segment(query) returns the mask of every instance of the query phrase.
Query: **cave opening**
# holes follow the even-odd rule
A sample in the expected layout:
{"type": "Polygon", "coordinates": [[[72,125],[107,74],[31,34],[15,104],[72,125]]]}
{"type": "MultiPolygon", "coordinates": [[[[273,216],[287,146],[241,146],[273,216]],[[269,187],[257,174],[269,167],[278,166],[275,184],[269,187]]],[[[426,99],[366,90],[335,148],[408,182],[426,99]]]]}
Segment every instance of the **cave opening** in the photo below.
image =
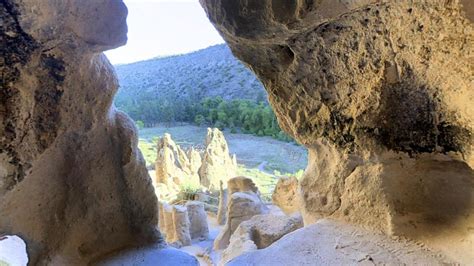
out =
{"type": "MultiPolygon", "coordinates": [[[[159,227],[167,242],[186,251],[188,246],[209,245],[225,230],[226,218],[226,205],[231,202],[230,179],[245,176],[248,180],[235,180],[236,192],[244,192],[255,185],[254,198],[249,201],[260,209],[251,215],[277,212],[281,214],[295,212],[296,206],[284,206],[281,211],[277,204],[286,205],[288,200],[281,197],[272,197],[274,191],[289,192],[292,200],[296,200],[296,185],[303,174],[307,163],[307,150],[282,130],[267,98],[267,93],[262,84],[251,70],[235,57],[209,20],[198,1],[124,1],[128,8],[128,42],[124,46],[105,52],[115,69],[120,87],[114,99],[115,107],[130,116],[138,130],[138,145],[142,153],[159,202],[159,227]],[[209,225],[207,234],[202,235],[190,233],[192,243],[170,231],[172,226],[166,226],[164,221],[179,220],[185,208],[192,227],[201,204],[204,208],[209,225]],[[158,25],[150,31],[150,25],[158,25]],[[176,17],[177,12],[183,15],[176,17]],[[193,206],[196,201],[199,207],[193,206]]],[[[281,47],[281,53],[291,60],[292,52],[288,47],[281,47]]],[[[228,244],[230,235],[219,244],[224,249],[228,244]]],[[[292,221],[288,223],[302,225],[300,221],[292,221]]],[[[249,233],[251,239],[257,234],[249,233]]]]}

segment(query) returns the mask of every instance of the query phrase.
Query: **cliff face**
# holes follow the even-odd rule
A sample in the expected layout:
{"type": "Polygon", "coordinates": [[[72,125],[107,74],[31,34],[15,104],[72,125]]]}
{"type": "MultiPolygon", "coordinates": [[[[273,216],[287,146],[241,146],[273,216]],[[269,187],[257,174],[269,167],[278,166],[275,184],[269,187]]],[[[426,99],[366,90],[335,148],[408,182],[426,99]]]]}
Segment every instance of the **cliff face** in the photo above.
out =
{"type": "Polygon", "coordinates": [[[474,246],[474,234],[467,228],[474,223],[474,160],[473,153],[474,79],[474,31],[472,21],[472,3],[466,1],[436,1],[383,1],[369,0],[339,1],[233,1],[201,0],[201,4],[236,56],[249,66],[263,82],[282,128],[309,149],[309,164],[300,185],[303,213],[306,225],[325,217],[331,217],[363,225],[390,234],[402,235],[423,241],[443,250],[452,257],[467,261],[472,260],[472,255],[468,255],[474,246]],[[446,247],[447,239],[455,244],[446,247]]]}
{"type": "Polygon", "coordinates": [[[26,241],[31,264],[83,264],[100,255],[125,246],[160,241],[159,232],[155,230],[157,219],[156,197],[142,157],[137,148],[137,139],[135,126],[125,114],[116,111],[112,105],[112,100],[118,86],[113,68],[100,52],[125,44],[127,28],[125,21],[127,9],[121,1],[110,0],[88,1],[53,1],[5,0],[0,3],[2,53],[0,93],[0,233],[17,234],[26,241]]]}

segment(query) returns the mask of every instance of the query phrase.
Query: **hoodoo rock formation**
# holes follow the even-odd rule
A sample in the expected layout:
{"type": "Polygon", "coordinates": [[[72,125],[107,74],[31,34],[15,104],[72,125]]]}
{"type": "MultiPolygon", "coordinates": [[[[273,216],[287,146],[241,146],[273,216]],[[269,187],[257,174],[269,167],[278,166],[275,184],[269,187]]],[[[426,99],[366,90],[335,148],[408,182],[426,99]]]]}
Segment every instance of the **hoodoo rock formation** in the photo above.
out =
{"type": "Polygon", "coordinates": [[[187,153],[181,149],[182,148],[173,141],[170,134],[165,133],[163,137],[159,139],[158,144],[156,166],[155,168],[156,172],[156,182],[164,184],[170,189],[175,188],[178,190],[178,186],[182,184],[186,181],[199,186],[200,181],[199,179],[198,170],[201,165],[201,158],[198,151],[190,149],[187,153]]]}
{"type": "Polygon", "coordinates": [[[423,242],[433,248],[441,250],[450,257],[461,262],[473,262],[474,232],[470,229],[474,223],[474,143],[473,138],[474,120],[474,34],[472,12],[474,3],[470,1],[441,1],[420,0],[385,1],[379,0],[263,1],[238,1],[200,0],[211,21],[232,49],[233,53],[251,68],[264,84],[281,127],[289,134],[309,149],[309,164],[300,183],[302,213],[306,224],[312,224],[325,216],[364,226],[390,234],[404,236],[423,242]]]}
{"type": "Polygon", "coordinates": [[[206,147],[202,159],[202,164],[199,170],[199,174],[202,185],[211,190],[219,191],[220,185],[220,180],[226,185],[228,180],[236,176],[237,164],[235,155],[230,156],[228,146],[223,134],[218,128],[208,128],[205,144],[206,147]]]}
{"type": "Polygon", "coordinates": [[[228,181],[228,202],[226,216],[226,222],[223,229],[216,238],[214,242],[214,249],[217,250],[224,249],[229,245],[229,241],[232,235],[241,223],[250,219],[256,215],[269,213],[269,211],[260,197],[260,194],[257,188],[251,179],[246,177],[234,177],[228,181]]]}
{"type": "MultiPolygon", "coordinates": [[[[1,0],[0,5],[1,78],[0,83],[0,234],[17,234],[26,242],[30,265],[86,265],[103,255],[122,248],[153,243],[157,251],[164,246],[157,228],[157,199],[142,156],[137,147],[137,136],[133,121],[113,107],[112,100],[118,86],[113,68],[101,52],[124,44],[127,39],[126,8],[122,1],[114,0],[82,1],[68,0],[61,1],[1,0]]],[[[191,262],[196,260],[181,252],[172,252],[173,256],[189,258],[191,262]]]]}

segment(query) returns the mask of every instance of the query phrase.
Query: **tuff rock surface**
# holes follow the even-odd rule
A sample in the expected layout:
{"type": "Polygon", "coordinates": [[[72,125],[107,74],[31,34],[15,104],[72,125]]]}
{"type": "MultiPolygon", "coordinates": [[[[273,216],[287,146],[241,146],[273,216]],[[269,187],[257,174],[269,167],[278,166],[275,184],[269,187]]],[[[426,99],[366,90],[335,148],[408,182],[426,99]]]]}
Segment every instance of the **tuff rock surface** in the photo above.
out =
{"type": "Polygon", "coordinates": [[[363,229],[336,221],[321,219],[316,223],[302,228],[287,234],[267,248],[248,252],[230,261],[227,265],[312,265],[316,263],[322,265],[441,265],[454,264],[454,262],[427,247],[409,240],[392,238],[386,235],[363,229]]]}
{"type": "Polygon", "coordinates": [[[190,222],[186,206],[174,205],[172,206],[173,234],[173,236],[168,242],[177,247],[187,246],[191,244],[190,226],[190,222]]]}
{"type": "Polygon", "coordinates": [[[163,137],[158,140],[157,157],[155,169],[156,171],[156,182],[159,183],[165,184],[169,189],[179,191],[179,186],[186,182],[198,185],[200,183],[198,171],[201,165],[201,158],[199,152],[193,149],[188,150],[188,152],[183,151],[180,146],[173,141],[170,134],[165,133],[163,137]]]}
{"type": "Polygon", "coordinates": [[[228,198],[228,189],[224,189],[223,187],[223,183],[221,180],[220,184],[219,197],[218,209],[217,216],[217,222],[219,225],[223,225],[225,224],[227,219],[226,214],[227,210],[228,198]]]}
{"type": "Polygon", "coordinates": [[[62,1],[2,0],[0,4],[0,40],[1,44],[0,67],[2,77],[0,81],[0,234],[15,234],[21,236],[27,244],[29,260],[32,265],[86,265],[92,260],[112,251],[126,247],[151,243],[161,246],[160,234],[155,228],[157,224],[157,200],[141,154],[137,148],[137,138],[135,124],[124,114],[116,110],[112,104],[113,97],[119,86],[112,66],[101,52],[124,44],[127,39],[126,8],[122,1],[112,0],[84,1],[66,0],[62,1]]]}
{"type": "Polygon", "coordinates": [[[278,240],[285,235],[303,227],[303,222],[301,216],[289,217],[289,216],[269,214],[262,215],[257,215],[248,220],[241,223],[231,237],[229,246],[222,252],[222,257],[219,265],[224,265],[234,258],[244,253],[266,248],[278,240]]]}
{"type": "Polygon", "coordinates": [[[309,150],[309,164],[300,183],[302,213],[306,224],[311,224],[324,217],[330,217],[362,225],[390,234],[407,236],[442,250],[451,257],[461,262],[471,262],[474,258],[474,232],[469,229],[474,223],[473,127],[474,105],[474,52],[473,1],[411,0],[393,1],[373,0],[269,1],[234,1],[200,0],[211,21],[232,49],[233,53],[251,68],[264,84],[281,127],[309,150]]]}
{"type": "Polygon", "coordinates": [[[285,214],[290,215],[300,212],[300,198],[298,194],[298,185],[299,183],[297,177],[280,177],[278,180],[272,195],[272,202],[282,210],[285,214]]]}
{"type": "Polygon", "coordinates": [[[242,177],[236,177],[228,180],[228,187],[229,191],[226,218],[226,222],[222,230],[216,238],[214,242],[214,249],[217,250],[225,249],[229,244],[230,238],[240,224],[256,215],[268,213],[269,210],[261,199],[258,190],[253,182],[250,178],[242,177]]]}
{"type": "Polygon", "coordinates": [[[202,164],[199,170],[199,173],[201,184],[208,189],[218,191],[220,186],[220,180],[226,185],[228,180],[236,176],[237,164],[235,155],[233,156],[230,155],[227,143],[223,134],[218,128],[208,128],[205,143],[206,148],[202,157],[202,164]]]}
{"type": "Polygon", "coordinates": [[[194,201],[187,201],[186,206],[190,223],[189,230],[190,235],[192,240],[193,239],[206,240],[209,236],[209,228],[207,218],[207,214],[205,210],[204,204],[202,202],[194,201]]]}

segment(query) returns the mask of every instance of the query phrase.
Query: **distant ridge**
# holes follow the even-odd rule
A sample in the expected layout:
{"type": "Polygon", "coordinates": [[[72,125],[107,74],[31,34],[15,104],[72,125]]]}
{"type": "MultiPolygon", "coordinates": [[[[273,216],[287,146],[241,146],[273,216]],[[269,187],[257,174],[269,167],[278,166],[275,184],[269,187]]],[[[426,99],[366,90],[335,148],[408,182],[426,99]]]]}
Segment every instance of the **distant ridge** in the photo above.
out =
{"type": "Polygon", "coordinates": [[[117,94],[115,102],[118,107],[135,104],[152,99],[165,99],[171,101],[178,99],[182,101],[198,101],[206,97],[214,97],[219,96],[226,100],[237,99],[247,99],[257,101],[266,101],[266,93],[263,87],[253,74],[239,61],[235,59],[227,45],[221,44],[187,54],[161,57],[129,64],[117,65],[116,69],[120,84],[120,88],[117,94]]]}

